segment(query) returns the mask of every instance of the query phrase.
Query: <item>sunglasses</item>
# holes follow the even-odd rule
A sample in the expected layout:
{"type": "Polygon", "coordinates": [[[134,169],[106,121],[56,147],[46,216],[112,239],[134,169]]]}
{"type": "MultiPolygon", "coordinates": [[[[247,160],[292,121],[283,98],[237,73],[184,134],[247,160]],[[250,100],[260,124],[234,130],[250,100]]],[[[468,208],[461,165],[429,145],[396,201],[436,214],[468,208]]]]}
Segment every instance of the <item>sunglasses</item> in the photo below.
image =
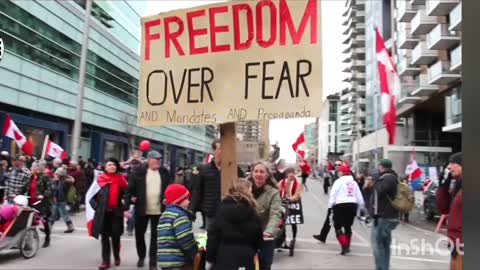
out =
{"type": "Polygon", "coordinates": [[[334,166],[339,167],[337,166],[341,166],[341,164],[335,164],[334,166]]]}

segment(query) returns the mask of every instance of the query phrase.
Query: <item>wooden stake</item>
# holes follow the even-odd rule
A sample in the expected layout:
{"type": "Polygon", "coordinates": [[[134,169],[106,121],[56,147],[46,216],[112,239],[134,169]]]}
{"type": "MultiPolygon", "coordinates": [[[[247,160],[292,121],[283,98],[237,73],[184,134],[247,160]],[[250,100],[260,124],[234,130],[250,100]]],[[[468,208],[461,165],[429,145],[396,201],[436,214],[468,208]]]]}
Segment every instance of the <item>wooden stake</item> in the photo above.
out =
{"type": "Polygon", "coordinates": [[[48,133],[45,137],[44,143],[42,151],[41,158],[40,160],[44,160],[46,155],[46,150],[49,140],[49,136],[48,133]]]}
{"type": "Polygon", "coordinates": [[[236,138],[235,123],[231,122],[231,123],[220,124],[221,146],[221,184],[222,198],[227,194],[228,190],[233,183],[237,178],[237,172],[236,149],[236,138]]]}

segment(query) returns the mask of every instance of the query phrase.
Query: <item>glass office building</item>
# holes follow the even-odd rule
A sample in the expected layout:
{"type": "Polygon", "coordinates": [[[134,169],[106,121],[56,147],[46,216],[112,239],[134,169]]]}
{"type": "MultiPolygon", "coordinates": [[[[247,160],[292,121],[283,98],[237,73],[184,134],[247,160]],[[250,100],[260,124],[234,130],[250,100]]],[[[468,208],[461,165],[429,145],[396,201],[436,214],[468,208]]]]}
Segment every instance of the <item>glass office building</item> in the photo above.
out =
{"type": "MultiPolygon", "coordinates": [[[[49,134],[52,139],[68,150],[75,112],[85,12],[85,0],[61,1],[19,1],[1,0],[0,5],[0,37],[4,40],[5,54],[0,63],[0,123],[8,112],[20,128],[36,145],[36,155],[40,153],[45,135],[49,134]]],[[[215,130],[209,127],[168,126],[159,128],[144,128],[136,126],[137,100],[139,81],[140,17],[146,10],[145,1],[118,1],[95,1],[93,5],[86,75],[81,147],[81,154],[85,157],[92,157],[100,161],[111,155],[121,159],[127,158],[132,147],[144,138],[150,140],[154,148],[164,154],[171,167],[187,165],[201,160],[205,152],[209,151],[211,139],[216,136],[215,130]]],[[[12,153],[18,151],[9,139],[1,138],[0,147],[12,153]]]]}

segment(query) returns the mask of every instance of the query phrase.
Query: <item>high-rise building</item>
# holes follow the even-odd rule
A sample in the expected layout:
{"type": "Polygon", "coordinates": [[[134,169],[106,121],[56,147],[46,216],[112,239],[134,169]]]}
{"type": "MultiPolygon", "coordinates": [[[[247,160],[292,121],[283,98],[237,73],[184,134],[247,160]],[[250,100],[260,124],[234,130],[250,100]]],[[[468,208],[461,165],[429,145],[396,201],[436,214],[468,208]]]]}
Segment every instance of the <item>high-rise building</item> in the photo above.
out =
{"type": "Polygon", "coordinates": [[[344,62],[350,64],[344,71],[350,74],[344,81],[350,82],[350,86],[341,91],[341,97],[339,139],[342,142],[340,151],[344,152],[344,159],[352,160],[352,149],[353,141],[365,134],[365,119],[366,115],[365,110],[366,105],[365,96],[366,89],[365,82],[365,14],[365,6],[366,0],[346,0],[346,10],[343,15],[346,21],[342,24],[347,27],[345,31],[346,38],[343,43],[348,45],[344,52],[346,56],[344,62]]]}
{"type": "MultiPolygon", "coordinates": [[[[70,152],[71,129],[75,115],[77,92],[85,13],[85,0],[65,1],[19,1],[1,0],[0,5],[0,36],[4,42],[5,53],[0,65],[0,123],[3,123],[6,113],[10,114],[24,134],[35,143],[35,156],[40,157],[45,136],[49,134],[51,139],[70,152]]],[[[140,18],[147,9],[144,1],[120,1],[94,1],[90,28],[81,137],[80,153],[85,159],[91,157],[100,162],[109,157],[123,159],[128,158],[132,147],[144,138],[150,140],[153,148],[163,153],[165,161],[173,167],[186,165],[201,161],[205,152],[210,151],[210,141],[216,136],[214,131],[202,126],[194,126],[140,127],[136,125],[139,80],[140,18]]],[[[19,151],[11,140],[0,136],[0,147],[12,153],[19,151]]]]}
{"type": "Polygon", "coordinates": [[[322,110],[318,123],[319,132],[318,141],[318,159],[320,164],[326,164],[327,160],[333,157],[337,157],[343,154],[340,150],[342,148],[341,143],[339,139],[339,134],[340,104],[340,94],[336,94],[327,96],[326,100],[323,101],[322,110]]]}
{"type": "Polygon", "coordinates": [[[269,135],[269,121],[267,120],[265,121],[241,121],[236,123],[237,145],[237,161],[240,163],[246,163],[261,159],[264,160],[268,158],[270,150],[269,135]]]}
{"type": "Polygon", "coordinates": [[[421,166],[438,167],[443,166],[450,153],[461,149],[461,54],[461,1],[442,0],[436,1],[414,0],[386,0],[384,1],[369,1],[366,8],[367,16],[367,27],[373,31],[367,33],[367,130],[373,132],[354,144],[354,151],[357,159],[373,160],[387,157],[393,160],[397,170],[403,171],[410,158],[411,152],[415,149],[417,161],[421,166]],[[388,145],[382,117],[379,111],[380,103],[378,96],[379,86],[374,48],[375,41],[373,27],[379,27],[391,52],[402,82],[402,86],[397,106],[397,133],[395,145],[388,145]],[[375,122],[375,108],[378,118],[375,122]]]}

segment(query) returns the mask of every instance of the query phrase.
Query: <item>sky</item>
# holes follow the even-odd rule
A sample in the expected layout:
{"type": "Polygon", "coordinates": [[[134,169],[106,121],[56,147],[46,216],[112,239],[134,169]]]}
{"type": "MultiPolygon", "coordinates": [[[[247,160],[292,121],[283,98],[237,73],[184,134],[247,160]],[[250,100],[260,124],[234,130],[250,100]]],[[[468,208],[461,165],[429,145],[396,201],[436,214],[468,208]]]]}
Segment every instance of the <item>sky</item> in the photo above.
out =
{"type": "MultiPolygon", "coordinates": [[[[322,0],[322,12],[323,66],[323,99],[329,95],[339,91],[347,85],[341,81],[347,76],[341,71],[346,67],[342,60],[342,52],[346,47],[342,44],[343,34],[345,27],[341,25],[344,20],[341,14],[345,11],[345,0],[322,0]]],[[[281,149],[280,156],[290,162],[295,162],[295,154],[291,146],[304,129],[305,125],[316,120],[313,118],[300,118],[296,119],[282,119],[270,121],[270,140],[271,144],[278,143],[281,149]]],[[[156,1],[147,1],[147,15],[152,15],[157,13],[203,5],[211,4],[225,1],[213,1],[201,0],[193,1],[179,0],[173,1],[160,0],[156,1]]],[[[320,107],[323,101],[318,101],[320,107]]]]}

